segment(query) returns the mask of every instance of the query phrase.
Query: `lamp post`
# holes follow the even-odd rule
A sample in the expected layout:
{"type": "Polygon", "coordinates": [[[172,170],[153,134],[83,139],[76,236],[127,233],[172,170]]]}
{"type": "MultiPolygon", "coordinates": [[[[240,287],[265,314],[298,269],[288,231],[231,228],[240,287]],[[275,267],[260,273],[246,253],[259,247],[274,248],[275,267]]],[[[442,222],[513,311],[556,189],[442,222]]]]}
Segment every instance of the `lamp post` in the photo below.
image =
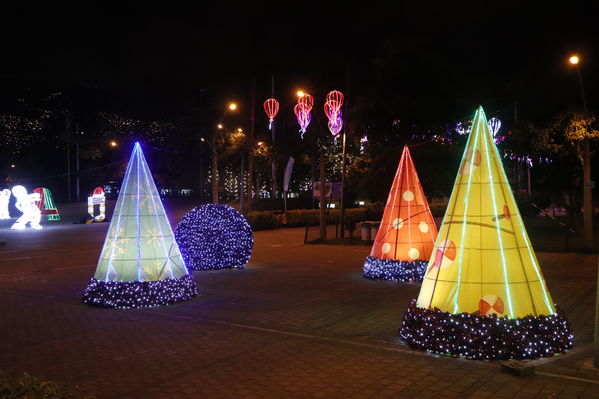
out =
{"type": "Polygon", "coordinates": [[[212,162],[212,166],[213,174],[212,178],[213,198],[213,203],[217,204],[219,203],[218,192],[218,154],[216,150],[216,143],[217,135],[223,130],[223,126],[222,122],[225,117],[229,111],[234,111],[238,108],[236,103],[230,103],[219,120],[214,133],[212,136],[212,143],[208,142],[203,138],[201,138],[201,141],[207,143],[211,148],[213,153],[212,162]]]}
{"type": "MultiPolygon", "coordinates": [[[[585,137],[583,143],[583,203],[584,207],[583,220],[583,229],[585,245],[586,249],[593,249],[593,241],[592,218],[593,214],[592,203],[590,157],[590,147],[589,138],[585,137]]],[[[594,366],[599,368],[599,285],[597,286],[595,316],[594,345],[594,366]]],[[[582,76],[579,66],[580,59],[577,55],[573,55],[569,59],[570,64],[573,65],[576,70],[578,77],[583,107],[584,116],[586,117],[587,113],[586,101],[582,76]]],[[[599,273],[598,275],[598,283],[599,281],[599,273]]]]}
{"type": "MultiPolygon", "coordinates": [[[[593,217],[591,177],[590,144],[588,136],[583,139],[583,207],[584,211],[583,216],[583,231],[585,246],[586,250],[591,250],[593,247],[593,222],[592,217],[593,217]]],[[[583,113],[586,118],[587,112],[586,100],[582,76],[579,65],[580,63],[580,59],[577,55],[573,55],[569,59],[570,64],[573,65],[577,73],[579,84],[583,108],[583,113]]]]}
{"type": "Polygon", "coordinates": [[[216,171],[218,166],[217,153],[214,146],[215,140],[216,135],[213,135],[212,144],[203,137],[200,138],[201,142],[208,144],[212,151],[213,152],[212,161],[213,178],[212,179],[213,203],[218,203],[218,183],[216,171]]]}
{"type": "MultiPolygon", "coordinates": [[[[325,175],[324,144],[325,136],[316,111],[314,114],[319,127],[321,139],[321,144],[319,147],[319,178],[320,182],[319,187],[319,216],[320,238],[321,242],[325,242],[327,237],[326,222],[325,185],[325,175]]],[[[298,90],[296,94],[300,98],[305,96],[307,94],[302,90],[298,90]]]]}

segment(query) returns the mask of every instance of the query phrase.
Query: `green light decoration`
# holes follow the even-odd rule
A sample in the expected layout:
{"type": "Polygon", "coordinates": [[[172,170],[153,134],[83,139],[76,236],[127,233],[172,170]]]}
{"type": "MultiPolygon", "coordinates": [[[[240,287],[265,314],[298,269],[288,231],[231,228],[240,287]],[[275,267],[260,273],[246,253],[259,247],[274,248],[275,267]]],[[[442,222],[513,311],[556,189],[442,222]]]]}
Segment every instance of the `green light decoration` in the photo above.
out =
{"type": "Polygon", "coordinates": [[[549,293],[513,195],[483,109],[478,107],[445,215],[430,258],[417,301],[413,302],[405,315],[400,335],[411,346],[433,352],[482,359],[505,359],[543,357],[562,352],[571,347],[573,337],[564,312],[557,309],[549,293]]]}
{"type": "Polygon", "coordinates": [[[95,274],[84,293],[83,300],[87,303],[100,306],[129,308],[154,306],[183,301],[198,294],[197,286],[189,274],[179,249],[150,171],[140,145],[136,143],[128,165],[95,274]]]}
{"type": "Polygon", "coordinates": [[[40,201],[37,201],[36,203],[41,212],[41,216],[46,216],[48,221],[54,221],[61,220],[58,210],[54,201],[50,190],[46,188],[37,188],[33,191],[40,195],[40,201]]]}

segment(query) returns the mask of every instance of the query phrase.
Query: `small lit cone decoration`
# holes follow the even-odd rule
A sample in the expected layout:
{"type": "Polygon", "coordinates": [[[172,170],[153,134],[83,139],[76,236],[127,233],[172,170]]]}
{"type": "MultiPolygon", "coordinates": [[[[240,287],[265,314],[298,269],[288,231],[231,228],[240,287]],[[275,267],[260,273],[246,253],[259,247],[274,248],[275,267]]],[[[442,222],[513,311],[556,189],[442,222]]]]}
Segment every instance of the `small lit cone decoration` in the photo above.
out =
{"type": "Polygon", "coordinates": [[[387,201],[379,229],[370,254],[366,259],[363,270],[366,278],[396,281],[421,281],[430,258],[437,235],[437,229],[426,198],[421,185],[408,148],[405,145],[387,201]]]}
{"type": "Polygon", "coordinates": [[[129,162],[94,277],[90,281],[83,294],[83,302],[96,306],[124,308],[150,307],[169,304],[188,300],[198,294],[198,288],[187,269],[177,244],[152,176],[145,159],[140,144],[136,143],[129,162]]]}
{"type": "Polygon", "coordinates": [[[276,116],[279,110],[279,103],[276,99],[272,98],[268,98],[263,104],[265,112],[269,119],[269,130],[273,129],[272,128],[272,124],[274,121],[275,116],[276,116]]]}
{"type": "Polygon", "coordinates": [[[448,207],[425,274],[418,299],[412,302],[404,316],[400,336],[412,347],[432,352],[478,359],[519,359],[547,357],[571,348],[573,336],[568,322],[562,310],[555,306],[548,290],[512,193],[482,107],[476,113],[448,207]]]}
{"type": "Polygon", "coordinates": [[[49,189],[45,188],[37,188],[32,191],[40,195],[40,200],[36,202],[36,204],[40,210],[42,216],[46,216],[49,221],[57,220],[61,219],[57,208],[55,204],[51,193],[49,189]]]}

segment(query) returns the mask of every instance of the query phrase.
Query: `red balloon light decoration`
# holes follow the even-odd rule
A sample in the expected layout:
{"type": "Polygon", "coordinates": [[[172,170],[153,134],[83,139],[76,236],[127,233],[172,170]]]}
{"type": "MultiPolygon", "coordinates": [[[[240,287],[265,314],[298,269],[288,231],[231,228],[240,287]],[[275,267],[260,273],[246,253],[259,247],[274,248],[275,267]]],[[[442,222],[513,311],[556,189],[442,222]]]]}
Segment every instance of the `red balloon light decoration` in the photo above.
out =
{"type": "Polygon", "coordinates": [[[279,110],[279,103],[276,99],[272,98],[268,98],[264,103],[264,109],[266,114],[269,118],[269,131],[272,127],[272,123],[274,122],[274,119],[277,114],[279,110]]]}

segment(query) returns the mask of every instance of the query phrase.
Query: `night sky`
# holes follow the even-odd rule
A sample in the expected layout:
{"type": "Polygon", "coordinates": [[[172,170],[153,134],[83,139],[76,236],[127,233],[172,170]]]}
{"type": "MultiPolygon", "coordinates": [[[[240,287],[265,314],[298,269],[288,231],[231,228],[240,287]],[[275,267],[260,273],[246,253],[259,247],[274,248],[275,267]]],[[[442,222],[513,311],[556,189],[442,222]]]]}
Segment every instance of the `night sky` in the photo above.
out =
{"type": "Polygon", "coordinates": [[[4,57],[1,68],[2,98],[5,104],[26,88],[45,90],[90,89],[101,93],[95,101],[134,116],[148,117],[185,115],[200,107],[209,113],[231,99],[249,102],[252,77],[256,79],[257,97],[261,99],[270,93],[270,76],[275,75],[276,95],[284,101],[287,96],[291,102],[296,88],[304,88],[317,95],[335,88],[346,90],[349,81],[350,96],[370,96],[373,90],[385,97],[400,97],[394,118],[422,118],[424,114],[437,121],[467,117],[479,103],[496,112],[508,112],[517,100],[520,114],[531,119],[550,115],[580,99],[576,77],[566,61],[571,52],[579,52],[583,58],[582,69],[590,107],[594,108],[597,96],[596,66],[599,61],[595,44],[599,36],[596,10],[571,4],[555,9],[508,7],[492,4],[477,7],[432,7],[380,6],[367,9],[327,9],[318,4],[296,3],[239,7],[233,3],[223,8],[197,8],[152,7],[141,3],[113,6],[97,2],[96,6],[72,7],[50,5],[6,11],[1,25],[4,57]]]}

